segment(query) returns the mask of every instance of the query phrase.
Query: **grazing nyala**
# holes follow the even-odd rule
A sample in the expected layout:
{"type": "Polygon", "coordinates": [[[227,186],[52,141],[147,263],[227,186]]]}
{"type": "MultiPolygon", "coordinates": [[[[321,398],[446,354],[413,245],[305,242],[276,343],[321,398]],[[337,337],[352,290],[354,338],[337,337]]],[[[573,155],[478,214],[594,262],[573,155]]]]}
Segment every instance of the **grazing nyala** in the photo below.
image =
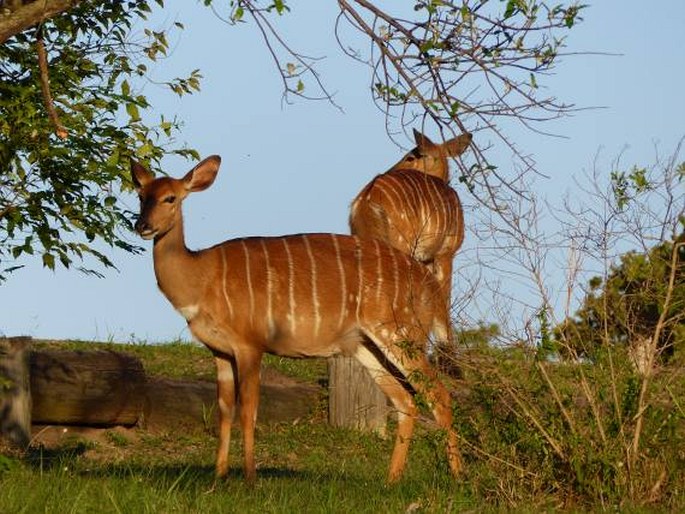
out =
{"type": "Polygon", "coordinates": [[[132,161],[132,178],[140,198],[140,216],[134,228],[145,239],[154,239],[154,269],[159,288],[188,324],[193,335],[211,350],[216,360],[220,425],[216,467],[218,477],[227,474],[231,424],[237,398],[243,437],[245,478],[255,480],[254,437],[260,380],[260,365],[264,352],[293,358],[324,357],[342,353],[357,358],[392,402],[398,414],[398,428],[388,476],[390,482],[398,480],[404,468],[417,411],[413,396],[419,393],[426,399],[439,426],[446,432],[448,463],[455,476],[462,466],[453,426],[450,396],[425,357],[428,334],[438,339],[449,338],[447,313],[438,283],[426,267],[380,241],[335,234],[302,234],[277,237],[253,237],[230,240],[200,251],[189,251],[184,242],[182,202],[192,192],[204,191],[213,183],[220,167],[220,158],[212,155],[199,163],[181,179],[167,177],[155,178],[144,166],[132,161]]]}

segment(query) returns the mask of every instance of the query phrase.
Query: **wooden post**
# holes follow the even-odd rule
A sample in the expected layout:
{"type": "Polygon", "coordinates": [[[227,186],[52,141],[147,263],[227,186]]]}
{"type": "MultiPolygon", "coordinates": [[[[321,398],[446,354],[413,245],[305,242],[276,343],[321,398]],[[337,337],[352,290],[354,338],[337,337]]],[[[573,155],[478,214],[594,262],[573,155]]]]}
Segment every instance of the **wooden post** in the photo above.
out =
{"type": "Polygon", "coordinates": [[[23,449],[29,445],[31,431],[31,403],[29,367],[29,360],[31,337],[15,337],[13,338],[0,338],[0,438],[4,438],[12,444],[23,449]]]}
{"type": "Polygon", "coordinates": [[[328,359],[329,367],[329,423],[334,426],[352,428],[367,431],[374,431],[385,436],[387,416],[389,410],[385,394],[381,391],[363,366],[354,358],[339,356],[328,359]]]}

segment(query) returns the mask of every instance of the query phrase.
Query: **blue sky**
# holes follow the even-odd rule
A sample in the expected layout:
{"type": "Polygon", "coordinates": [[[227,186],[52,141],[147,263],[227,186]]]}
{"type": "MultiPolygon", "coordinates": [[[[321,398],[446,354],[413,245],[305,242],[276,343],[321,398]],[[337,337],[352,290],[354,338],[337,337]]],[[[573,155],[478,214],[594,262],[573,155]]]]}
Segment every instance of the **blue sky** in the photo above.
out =
{"type": "MultiPolygon", "coordinates": [[[[253,25],[228,27],[196,2],[171,2],[154,18],[167,25],[178,19],[187,27],[176,41],[171,57],[153,72],[160,78],[200,68],[204,77],[201,93],[180,99],[164,93],[157,85],[146,85],[145,94],[164,112],[176,112],[185,125],[180,138],[206,155],[220,154],[224,162],[213,188],[185,202],[187,243],[190,248],[201,248],[231,237],[326,231],[346,233],[349,202],[370,178],[396,162],[403,152],[387,138],[382,114],[374,107],[367,89],[370,79],[368,69],[343,56],[333,37],[335,2],[318,2],[294,6],[285,25],[294,45],[306,53],[327,57],[319,70],[345,113],[323,102],[298,101],[292,105],[282,105],[280,79],[253,25]]],[[[537,181],[536,191],[554,203],[565,191],[574,194],[573,176],[580,177],[597,156],[608,166],[618,154],[625,165],[654,163],[656,149],[668,155],[685,133],[683,91],[685,80],[685,54],[680,46],[685,25],[685,1],[665,0],[648,9],[643,2],[604,0],[592,4],[584,13],[585,21],[569,33],[568,51],[601,51],[619,56],[576,55],[564,59],[544,84],[558,99],[582,107],[600,106],[551,123],[544,128],[565,137],[545,137],[514,126],[511,133],[522,149],[534,156],[540,171],[550,178],[537,181]]],[[[62,270],[52,273],[31,262],[0,287],[0,335],[158,342],[190,337],[184,322],[156,288],[150,251],[136,257],[122,252],[110,252],[119,271],[107,270],[104,280],[62,270]]],[[[509,155],[495,147],[489,158],[503,171],[512,164],[509,155]]],[[[190,163],[169,158],[166,171],[177,177],[191,167],[190,163]]],[[[472,249],[480,243],[467,231],[467,236],[472,249]]],[[[126,200],[135,208],[133,195],[126,200]]]]}

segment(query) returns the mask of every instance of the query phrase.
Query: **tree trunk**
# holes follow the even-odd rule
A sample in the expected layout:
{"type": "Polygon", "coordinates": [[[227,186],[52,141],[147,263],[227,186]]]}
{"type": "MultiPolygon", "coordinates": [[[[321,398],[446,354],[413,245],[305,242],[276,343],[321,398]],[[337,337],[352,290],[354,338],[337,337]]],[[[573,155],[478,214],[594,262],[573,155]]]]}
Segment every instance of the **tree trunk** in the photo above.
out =
{"type": "Polygon", "coordinates": [[[143,411],[146,379],[142,364],[139,359],[129,355],[110,351],[40,351],[31,354],[31,388],[33,399],[33,422],[39,424],[72,424],[96,426],[131,425],[136,424],[143,411]]]}
{"type": "Polygon", "coordinates": [[[373,380],[365,368],[354,358],[339,356],[329,359],[329,422],[334,426],[352,428],[367,431],[375,431],[385,436],[387,415],[389,411],[386,397],[373,380]]]}
{"type": "Polygon", "coordinates": [[[24,449],[29,443],[31,430],[31,396],[29,386],[29,369],[30,337],[17,337],[15,338],[0,338],[0,438],[4,438],[14,445],[24,449]]]}

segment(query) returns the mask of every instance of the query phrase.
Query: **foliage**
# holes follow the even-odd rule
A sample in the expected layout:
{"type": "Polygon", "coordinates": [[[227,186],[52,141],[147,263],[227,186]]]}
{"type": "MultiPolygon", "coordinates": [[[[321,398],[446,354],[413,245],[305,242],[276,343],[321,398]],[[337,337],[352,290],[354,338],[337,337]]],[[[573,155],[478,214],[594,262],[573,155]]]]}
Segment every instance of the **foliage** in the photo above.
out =
{"type": "Polygon", "coordinates": [[[462,328],[455,331],[455,343],[457,347],[473,348],[476,347],[485,347],[493,344],[496,338],[500,336],[500,329],[498,325],[493,323],[489,324],[481,322],[476,327],[468,328],[462,328]]]}
{"type": "Polygon", "coordinates": [[[453,341],[438,341],[433,345],[430,357],[433,364],[443,374],[456,378],[462,378],[462,372],[458,364],[458,356],[462,350],[473,348],[485,348],[495,343],[500,334],[500,327],[496,324],[486,324],[480,321],[475,327],[461,328],[453,328],[453,341]]]}
{"type": "Polygon", "coordinates": [[[479,499],[510,508],[525,505],[533,499],[543,505],[567,506],[574,510],[598,507],[622,510],[645,504],[659,505],[662,509],[679,510],[685,500],[685,451],[685,409],[685,384],[683,370],[671,368],[655,377],[650,387],[650,400],[640,432],[642,443],[639,455],[634,459],[629,449],[638,428],[635,419],[639,409],[639,380],[623,348],[607,348],[591,363],[541,362],[535,350],[480,348],[471,350],[458,360],[464,372],[464,381],[455,406],[455,418],[468,457],[467,478],[479,499]]]}
{"type": "Polygon", "coordinates": [[[611,267],[606,278],[596,277],[589,281],[587,295],[573,318],[567,320],[556,329],[558,339],[564,343],[559,347],[576,356],[593,357],[607,344],[629,347],[637,342],[649,340],[657,333],[659,354],[665,361],[676,353],[682,353],[685,349],[685,237],[681,236],[676,241],[664,242],[643,253],[631,251],[621,256],[619,262],[611,267]],[[672,274],[674,281],[672,287],[669,282],[672,274]],[[664,328],[657,331],[659,324],[664,328]]]}
{"type": "MultiPolygon", "coordinates": [[[[128,157],[132,155],[145,162],[156,162],[167,153],[196,157],[194,150],[174,147],[172,135],[179,127],[178,121],[163,117],[153,123],[145,119],[145,112],[152,107],[139,87],[143,77],[149,76],[148,64],[165,55],[168,49],[167,33],[145,29],[144,35],[134,35],[135,24],[146,19],[153,2],[146,0],[125,1],[81,1],[63,15],[47,20],[38,28],[19,33],[0,46],[0,282],[29,255],[39,254],[45,267],[78,265],[80,270],[97,273],[81,261],[89,256],[106,266],[113,264],[99,249],[102,243],[134,253],[140,249],[128,241],[124,230],[130,227],[130,214],[118,196],[120,184],[128,182],[128,157]],[[39,36],[47,52],[50,95],[41,91],[41,75],[35,54],[39,36]],[[55,110],[66,134],[50,115],[51,108],[55,110]]],[[[195,70],[188,78],[175,79],[165,84],[179,95],[198,90],[200,77],[195,70]]]]}
{"type": "Polygon", "coordinates": [[[583,206],[578,209],[579,216],[574,216],[576,244],[589,250],[595,247],[603,270],[600,275],[590,278],[584,288],[585,295],[575,315],[569,316],[554,329],[555,343],[564,356],[593,358],[607,346],[619,346],[625,348],[639,371],[643,374],[658,361],[665,362],[682,351],[685,338],[685,192],[682,187],[685,176],[685,165],[680,156],[682,140],[671,156],[649,168],[634,166],[628,171],[612,171],[605,192],[595,186],[595,194],[601,203],[600,208],[583,206]],[[603,230],[586,230],[587,235],[579,236],[584,224],[588,227],[603,227],[603,230]],[[615,257],[616,250],[624,247],[633,248],[615,257]]]}

